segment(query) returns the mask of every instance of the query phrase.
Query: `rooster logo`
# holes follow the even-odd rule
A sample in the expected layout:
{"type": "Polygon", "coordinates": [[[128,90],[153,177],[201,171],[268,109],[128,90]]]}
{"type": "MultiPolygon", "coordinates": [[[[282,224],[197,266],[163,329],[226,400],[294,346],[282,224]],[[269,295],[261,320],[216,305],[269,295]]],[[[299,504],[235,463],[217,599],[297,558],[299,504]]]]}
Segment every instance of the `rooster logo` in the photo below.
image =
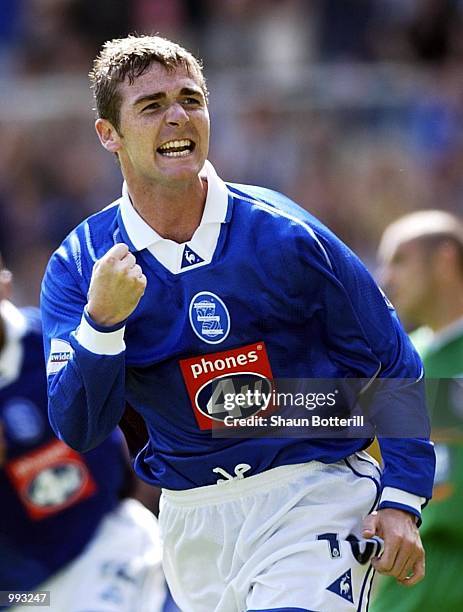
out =
{"type": "Polygon", "coordinates": [[[354,603],[354,599],[352,591],[352,578],[351,571],[350,569],[339,577],[327,587],[327,590],[342,598],[350,603],[354,603]]]}
{"type": "Polygon", "coordinates": [[[185,245],[183,252],[181,268],[186,268],[190,266],[198,264],[203,262],[204,260],[198,255],[187,245],[185,245]]]}
{"type": "Polygon", "coordinates": [[[195,255],[190,251],[189,252],[186,248],[185,253],[185,258],[190,265],[194,263],[196,259],[195,255]]]}
{"type": "Polygon", "coordinates": [[[349,593],[350,589],[349,579],[348,575],[345,575],[341,581],[340,584],[340,590],[341,594],[345,595],[345,594],[349,593]]]}

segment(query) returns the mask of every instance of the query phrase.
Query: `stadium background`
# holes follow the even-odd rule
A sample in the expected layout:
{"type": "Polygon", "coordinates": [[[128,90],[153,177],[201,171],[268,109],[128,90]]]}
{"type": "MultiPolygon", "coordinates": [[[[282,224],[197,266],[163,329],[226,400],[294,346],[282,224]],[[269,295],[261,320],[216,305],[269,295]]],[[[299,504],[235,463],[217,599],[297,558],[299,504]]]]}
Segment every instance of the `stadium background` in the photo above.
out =
{"type": "Polygon", "coordinates": [[[116,161],[101,148],[93,129],[92,97],[86,79],[93,58],[104,40],[132,33],[158,33],[178,41],[203,58],[211,96],[212,139],[210,159],[225,180],[263,184],[284,192],[319,217],[359,254],[374,273],[376,247],[384,226],[401,214],[420,208],[440,208],[463,214],[463,0],[0,0],[0,251],[16,278],[14,299],[18,305],[37,304],[42,273],[51,252],[80,220],[120,195],[121,179],[116,161]]]}
{"type": "Polygon", "coordinates": [[[116,163],[100,146],[92,127],[92,101],[86,77],[95,53],[104,40],[132,32],[158,32],[181,42],[204,59],[211,94],[212,136],[211,159],[224,179],[269,185],[288,194],[327,223],[374,268],[374,252],[383,227],[400,214],[417,208],[440,207],[459,213],[463,205],[463,69],[463,1],[454,0],[0,0],[0,247],[16,277],[16,303],[37,304],[40,279],[49,254],[76,223],[120,195],[121,179],[116,163]]]}

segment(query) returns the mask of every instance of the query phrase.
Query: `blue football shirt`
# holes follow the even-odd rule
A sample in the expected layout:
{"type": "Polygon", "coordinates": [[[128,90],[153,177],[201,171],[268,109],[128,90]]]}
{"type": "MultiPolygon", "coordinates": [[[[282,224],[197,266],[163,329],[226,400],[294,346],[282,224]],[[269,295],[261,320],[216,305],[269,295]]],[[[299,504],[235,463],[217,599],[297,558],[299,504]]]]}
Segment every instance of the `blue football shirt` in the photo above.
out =
{"type": "MultiPolygon", "coordinates": [[[[125,187],[121,199],[84,221],[65,240],[51,258],[42,285],[42,311],[49,378],[49,410],[53,429],[73,447],[85,451],[100,443],[119,422],[127,401],[146,421],[150,441],[137,457],[136,469],[145,480],[169,489],[185,489],[217,483],[217,467],[233,476],[239,463],[251,466],[248,476],[282,465],[310,461],[335,462],[369,445],[366,438],[236,437],[222,438],[211,433],[226,417],[222,399],[213,393],[218,380],[227,385],[245,375],[263,383],[271,379],[396,380],[384,399],[376,398],[383,414],[406,414],[410,405],[426,422],[421,363],[389,304],[359,259],[321,223],[281,194],[263,188],[223,183],[209,163],[204,167],[208,190],[202,221],[190,241],[182,245],[162,238],[137,215],[125,187]],[[145,295],[128,320],[112,328],[101,328],[84,312],[93,265],[117,242],[127,243],[148,279],[145,295]]],[[[419,514],[420,505],[431,495],[435,455],[427,436],[427,425],[422,437],[380,440],[385,463],[381,507],[399,507],[419,514]]],[[[236,417],[250,412],[235,410],[236,417]]]]}

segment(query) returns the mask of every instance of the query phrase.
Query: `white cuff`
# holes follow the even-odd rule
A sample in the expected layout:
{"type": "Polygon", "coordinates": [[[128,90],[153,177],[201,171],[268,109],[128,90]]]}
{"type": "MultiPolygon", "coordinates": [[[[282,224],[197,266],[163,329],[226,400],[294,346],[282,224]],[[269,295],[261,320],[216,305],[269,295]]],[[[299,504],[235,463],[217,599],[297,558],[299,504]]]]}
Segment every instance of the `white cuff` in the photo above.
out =
{"type": "Polygon", "coordinates": [[[119,354],[125,350],[124,334],[125,330],[125,326],[115,331],[102,332],[97,330],[92,327],[83,315],[79,326],[76,332],[76,339],[82,347],[93,353],[101,355],[115,355],[119,354]]]}
{"type": "Polygon", "coordinates": [[[421,506],[426,502],[425,498],[410,493],[393,487],[385,487],[382,492],[382,493],[379,505],[384,502],[391,502],[414,508],[418,514],[421,514],[421,506]]]}

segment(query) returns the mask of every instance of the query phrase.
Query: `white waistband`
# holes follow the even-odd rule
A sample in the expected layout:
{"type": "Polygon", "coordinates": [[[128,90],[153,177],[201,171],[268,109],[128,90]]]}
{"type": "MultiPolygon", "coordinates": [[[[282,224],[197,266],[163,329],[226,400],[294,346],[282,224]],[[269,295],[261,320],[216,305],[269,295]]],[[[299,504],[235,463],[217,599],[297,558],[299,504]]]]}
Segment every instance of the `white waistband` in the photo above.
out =
{"type": "Polygon", "coordinates": [[[268,490],[297,476],[314,472],[332,469],[334,465],[339,468],[340,463],[328,464],[316,461],[311,461],[307,463],[280,466],[252,476],[225,481],[216,484],[184,490],[176,490],[162,489],[164,499],[171,504],[178,506],[199,506],[229,501],[247,494],[253,494],[263,489],[268,490]]]}

